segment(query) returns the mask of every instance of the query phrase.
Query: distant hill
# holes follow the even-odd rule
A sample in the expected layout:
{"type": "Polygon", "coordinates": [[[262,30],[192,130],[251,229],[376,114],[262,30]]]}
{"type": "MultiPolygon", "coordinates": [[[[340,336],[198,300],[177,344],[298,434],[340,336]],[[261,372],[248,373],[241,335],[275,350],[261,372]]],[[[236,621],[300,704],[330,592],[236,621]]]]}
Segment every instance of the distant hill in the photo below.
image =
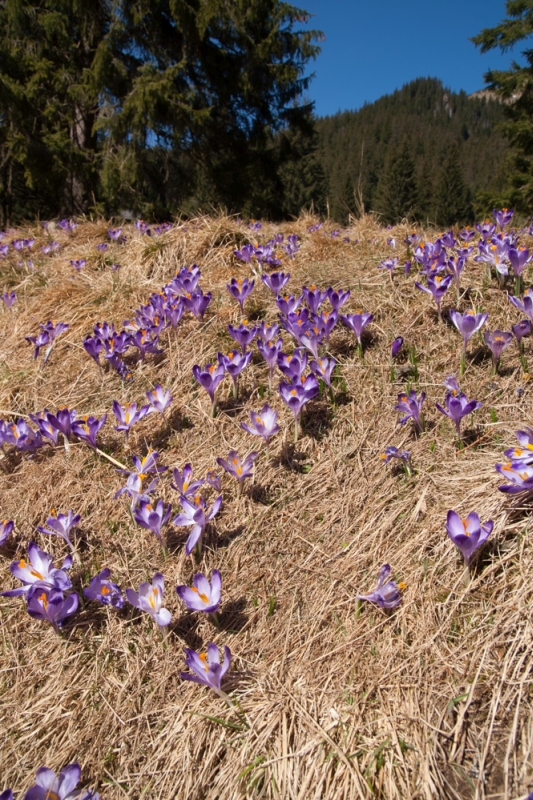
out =
{"type": "Polygon", "coordinates": [[[394,217],[407,215],[420,220],[446,224],[446,212],[442,210],[442,193],[463,194],[457,215],[470,216],[465,210],[481,192],[498,193],[504,184],[503,163],[507,146],[497,127],[503,118],[504,109],[498,99],[481,92],[469,97],[465,92],[455,93],[445,88],[440,80],[433,78],[420,78],[356,111],[348,111],[316,119],[321,164],[326,177],[330,213],[336,220],[345,221],[349,210],[358,210],[356,196],[361,197],[366,211],[380,211],[387,222],[395,221],[394,217]],[[399,208],[392,202],[386,183],[407,181],[404,206],[399,208]],[[447,180],[452,171],[454,176],[451,185],[447,180]]]}

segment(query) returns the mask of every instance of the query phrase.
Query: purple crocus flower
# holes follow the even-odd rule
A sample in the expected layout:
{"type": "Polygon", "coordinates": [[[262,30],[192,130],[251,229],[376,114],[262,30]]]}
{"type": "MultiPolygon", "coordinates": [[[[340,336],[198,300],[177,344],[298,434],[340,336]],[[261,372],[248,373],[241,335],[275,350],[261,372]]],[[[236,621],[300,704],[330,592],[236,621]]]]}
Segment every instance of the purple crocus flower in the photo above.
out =
{"type": "Polygon", "coordinates": [[[248,279],[238,279],[232,278],[229,284],[226,284],[226,287],[231,296],[238,301],[242,313],[244,313],[244,303],[246,299],[252,291],[255,284],[255,280],[248,281],[248,279]]]}
{"type": "Polygon", "coordinates": [[[269,275],[267,274],[261,274],[261,279],[266,286],[276,295],[280,294],[282,290],[288,282],[290,278],[290,273],[278,272],[274,272],[269,275]]]}
{"type": "Polygon", "coordinates": [[[58,336],[69,328],[68,324],[60,322],[55,323],[49,320],[46,324],[40,324],[41,330],[37,336],[26,336],[25,339],[34,345],[34,360],[38,357],[41,348],[48,345],[43,363],[43,367],[47,363],[51,350],[55,340],[58,336]]]}
{"type": "Polygon", "coordinates": [[[399,257],[392,258],[390,257],[383,260],[377,265],[379,269],[384,269],[388,270],[392,280],[392,273],[394,269],[397,265],[399,261],[399,257]]]}
{"type": "Polygon", "coordinates": [[[246,263],[250,263],[251,258],[254,254],[254,246],[251,244],[246,244],[239,250],[234,250],[235,257],[242,261],[246,263]]]}
{"type": "MultiPolygon", "coordinates": [[[[131,498],[131,510],[132,514],[139,501],[144,500],[149,501],[149,495],[154,491],[159,479],[157,477],[153,479],[147,487],[143,489],[143,482],[146,476],[132,471],[127,478],[126,486],[121,488],[115,493],[114,498],[116,499],[123,494],[128,494],[131,498]]],[[[122,473],[123,470],[116,470],[122,473]]]]}
{"type": "Polygon", "coordinates": [[[32,618],[45,620],[49,622],[57,633],[59,628],[65,621],[67,617],[75,613],[78,607],[79,601],[77,593],[73,592],[65,597],[61,590],[54,588],[48,588],[40,586],[36,586],[29,591],[28,598],[27,610],[32,618]]]}
{"type": "Polygon", "coordinates": [[[452,230],[450,230],[445,233],[440,235],[439,238],[443,246],[449,249],[453,248],[458,244],[453,234],[452,230]]]}
{"type": "Polygon", "coordinates": [[[476,234],[475,230],[472,229],[468,226],[464,227],[459,233],[460,238],[464,241],[468,242],[472,240],[475,236],[476,234]]]}
{"type": "Polygon", "coordinates": [[[441,305],[442,299],[449,287],[453,279],[451,275],[448,275],[444,277],[437,275],[433,277],[428,277],[428,286],[426,287],[415,281],[415,286],[422,291],[432,295],[436,303],[438,312],[439,320],[442,320],[441,305]]]}
{"type": "Polygon", "coordinates": [[[219,457],[215,461],[227,472],[236,479],[239,485],[239,492],[240,492],[243,480],[252,476],[253,464],[259,453],[255,451],[251,452],[243,461],[235,450],[230,450],[228,456],[227,460],[219,457]]]}
{"type": "Polygon", "coordinates": [[[32,451],[44,445],[40,431],[34,432],[32,428],[28,426],[25,420],[19,418],[15,423],[4,424],[1,433],[1,438],[5,444],[11,445],[22,451],[32,451]]]}
{"type": "Polygon", "coordinates": [[[228,334],[240,345],[243,355],[251,343],[256,337],[256,327],[248,328],[247,326],[247,322],[245,321],[237,327],[235,327],[230,324],[227,326],[228,334]]]}
{"type": "Polygon", "coordinates": [[[382,459],[384,464],[388,464],[393,458],[400,460],[406,468],[406,472],[410,472],[408,465],[408,463],[410,460],[410,452],[405,450],[400,450],[394,446],[390,446],[385,449],[385,451],[380,455],[380,459],[382,459]]]}
{"type": "Polygon", "coordinates": [[[224,646],[224,657],[222,665],[220,663],[220,657],[218,648],[216,644],[210,643],[207,647],[207,654],[199,654],[191,649],[185,647],[185,663],[192,673],[181,672],[180,676],[182,679],[191,681],[211,688],[232,707],[231,701],[227,695],[221,690],[221,683],[222,679],[229,669],[231,662],[231,650],[226,646],[224,646]]]}
{"type": "Polygon", "coordinates": [[[67,515],[61,513],[56,516],[47,517],[46,524],[49,528],[37,526],[37,530],[41,533],[48,535],[57,535],[64,539],[72,551],[74,549],[69,537],[70,530],[76,527],[82,518],[79,514],[75,514],[70,509],[67,515]]]}
{"type": "Polygon", "coordinates": [[[476,314],[475,311],[468,311],[463,314],[455,310],[449,310],[450,318],[454,325],[460,333],[463,338],[464,352],[466,352],[467,343],[473,334],[480,330],[485,323],[488,317],[488,313],[482,313],[476,314]]]}
{"type": "Polygon", "coordinates": [[[107,231],[109,238],[117,242],[120,238],[122,233],[122,228],[116,228],[114,229],[112,228],[107,231]]]}
{"type": "Polygon", "coordinates": [[[105,243],[100,243],[96,245],[96,248],[99,252],[104,253],[106,252],[108,248],[108,244],[104,242],[105,243]]]}
{"type": "Polygon", "coordinates": [[[148,405],[143,406],[137,410],[137,403],[126,403],[123,409],[117,401],[113,401],[112,410],[119,424],[114,426],[115,430],[125,432],[126,441],[127,443],[130,430],[133,425],[144,418],[144,417],[150,410],[150,406],[148,405]]]}
{"type": "Polygon", "coordinates": [[[490,349],[492,353],[493,369],[495,374],[497,371],[498,365],[501,354],[506,347],[513,341],[513,335],[509,332],[503,332],[498,329],[491,331],[484,331],[484,341],[490,349]]]}
{"type": "Polygon", "coordinates": [[[404,341],[403,337],[400,336],[395,338],[391,347],[391,356],[393,360],[399,353],[403,345],[404,341]]]}
{"type": "Polygon", "coordinates": [[[164,578],[162,574],[158,572],[153,575],[152,583],[146,582],[141,583],[137,592],[130,588],[126,589],[126,598],[131,605],[147,613],[153,618],[160,628],[167,626],[170,622],[172,617],[171,613],[166,609],[162,607],[164,592],[164,578]]]}
{"type": "Polygon", "coordinates": [[[530,320],[523,320],[518,323],[512,325],[512,332],[520,346],[522,338],[530,335],[532,330],[532,324],[530,320]]]}
{"type": "Polygon", "coordinates": [[[90,357],[94,359],[97,364],[100,365],[99,359],[99,355],[104,346],[101,340],[97,337],[87,336],[83,342],[83,347],[90,357]]]}
{"type": "Polygon", "coordinates": [[[277,362],[278,356],[283,346],[283,341],[280,337],[275,344],[271,341],[264,342],[262,339],[258,339],[257,346],[259,351],[269,366],[269,391],[272,391],[272,381],[274,369],[277,362]]]}
{"type": "Polygon", "coordinates": [[[279,295],[276,298],[276,305],[283,316],[288,317],[289,314],[295,312],[301,304],[303,300],[303,294],[298,298],[292,295],[287,294],[283,296],[279,295]]]}
{"type": "Polygon", "coordinates": [[[494,209],[493,211],[493,215],[499,227],[502,229],[506,226],[512,221],[514,215],[514,211],[515,210],[504,208],[500,210],[494,209]]]}
{"type": "Polygon", "coordinates": [[[391,568],[389,564],[384,564],[379,571],[376,589],[368,594],[364,595],[356,595],[359,600],[366,600],[373,603],[381,608],[389,609],[398,606],[401,601],[401,597],[399,589],[404,587],[402,584],[397,585],[396,582],[388,580],[391,572],[391,568]]]}
{"type": "Polygon", "coordinates": [[[0,547],[5,543],[12,532],[14,528],[14,521],[5,519],[0,521],[0,547]]]}
{"type": "Polygon", "coordinates": [[[0,297],[0,298],[4,303],[8,309],[11,309],[17,298],[15,291],[5,291],[0,297]]]}
{"type": "Polygon", "coordinates": [[[513,269],[515,276],[519,277],[526,265],[530,262],[533,257],[533,254],[530,255],[529,250],[523,247],[510,247],[507,253],[507,255],[513,269]]]}
{"type": "Polygon", "coordinates": [[[213,470],[209,470],[206,474],[205,483],[206,483],[217,491],[221,491],[222,484],[221,483],[221,479],[213,470]]]}
{"type": "Polygon", "coordinates": [[[316,286],[312,285],[309,289],[305,285],[302,289],[306,301],[309,308],[314,314],[318,313],[318,309],[327,297],[327,291],[320,291],[316,286]]]}
{"type": "Polygon", "coordinates": [[[373,314],[368,312],[364,313],[360,311],[357,311],[353,314],[341,315],[341,319],[345,325],[351,329],[355,334],[357,338],[359,348],[361,351],[362,345],[361,339],[363,330],[373,319],[373,314]]]}
{"type": "Polygon", "coordinates": [[[196,611],[201,611],[212,614],[216,614],[221,604],[221,596],[222,580],[219,570],[213,570],[211,582],[201,573],[195,574],[193,578],[193,586],[180,585],[176,587],[176,592],[189,610],[196,611]]]}
{"type": "Polygon", "coordinates": [[[299,348],[293,351],[292,355],[286,355],[283,353],[279,353],[277,360],[277,365],[281,372],[292,381],[295,378],[300,379],[307,367],[308,357],[306,350],[299,348]]]}
{"type": "Polygon", "coordinates": [[[252,350],[242,354],[237,350],[233,350],[226,355],[218,352],[217,357],[219,362],[232,379],[233,383],[233,394],[236,399],[238,396],[238,379],[240,374],[249,365],[252,355],[252,350]]]}
{"type": "Polygon", "coordinates": [[[280,326],[275,324],[269,326],[264,320],[261,324],[255,328],[256,337],[264,343],[272,342],[279,334],[280,326]]]}
{"type": "Polygon", "coordinates": [[[125,600],[121,588],[115,583],[109,581],[110,571],[108,568],[103,568],[100,573],[91,579],[89,587],[83,588],[83,594],[87,599],[96,601],[105,605],[111,605],[118,609],[123,608],[125,600]]]}
{"type": "Polygon", "coordinates": [[[70,439],[72,432],[72,424],[75,422],[77,414],[76,410],[63,407],[57,410],[56,416],[50,413],[48,415],[48,420],[51,424],[58,432],[62,433],[66,440],[70,439]]]}
{"type": "Polygon", "coordinates": [[[177,526],[192,526],[186,545],[186,554],[190,555],[194,548],[197,548],[197,554],[200,555],[201,549],[201,543],[206,524],[218,513],[222,504],[222,496],[217,497],[210,510],[206,513],[207,509],[207,505],[204,499],[200,496],[196,495],[193,500],[185,496],[179,497],[183,512],[173,518],[172,523],[177,526]]]}
{"type": "Polygon", "coordinates": [[[212,299],[212,293],[207,293],[204,295],[200,290],[199,292],[187,293],[183,298],[183,302],[187,309],[192,312],[197,319],[203,319],[205,313],[212,299]]]}
{"type": "Polygon", "coordinates": [[[529,319],[533,321],[533,289],[527,289],[524,293],[523,300],[521,300],[517,297],[508,295],[508,298],[512,304],[528,317],[529,319]]]}
{"type": "Polygon", "coordinates": [[[523,492],[533,492],[533,466],[518,461],[516,462],[508,462],[505,464],[496,464],[495,468],[509,483],[497,487],[502,492],[513,494],[523,492]]]}
{"type": "Polygon", "coordinates": [[[156,384],[153,391],[146,391],[146,397],[152,410],[157,411],[165,418],[165,410],[169,407],[173,400],[173,398],[170,394],[170,390],[164,390],[160,384],[156,384]]]}
{"type": "Polygon", "coordinates": [[[7,596],[11,597],[26,594],[35,586],[68,590],[71,586],[71,582],[66,572],[72,565],[72,555],[66,556],[60,569],[53,566],[53,556],[41,550],[33,541],[28,544],[28,562],[23,558],[17,561],[12,562],[9,568],[13,576],[22,582],[22,587],[2,592],[2,596],[7,596]]]}
{"type": "Polygon", "coordinates": [[[327,291],[327,296],[333,311],[335,312],[339,310],[348,300],[351,294],[349,290],[345,291],[340,290],[336,291],[330,287],[327,291]]]}
{"type": "Polygon", "coordinates": [[[448,259],[447,264],[448,269],[454,279],[457,295],[458,296],[460,288],[460,278],[465,266],[465,259],[460,257],[454,258],[453,257],[448,259]]]}
{"type": "Polygon", "coordinates": [[[104,414],[102,418],[99,419],[93,416],[86,416],[81,420],[73,422],[71,427],[72,433],[80,439],[88,444],[96,450],[97,445],[96,438],[98,433],[104,425],[107,418],[107,414],[104,414]]]}
{"type": "Polygon", "coordinates": [[[253,435],[261,436],[265,441],[268,447],[268,441],[270,437],[276,434],[279,430],[279,426],[277,423],[277,418],[278,412],[270,408],[269,404],[265,404],[260,412],[251,411],[250,416],[251,424],[241,423],[241,428],[253,435]]]}
{"type": "Polygon", "coordinates": [[[51,415],[46,408],[44,411],[38,414],[31,414],[29,415],[32,420],[38,427],[40,434],[51,441],[54,446],[58,444],[59,431],[52,423],[50,419],[51,415]]]}
{"type": "Polygon", "coordinates": [[[487,539],[492,531],[493,527],[493,522],[489,520],[481,525],[479,516],[475,512],[471,512],[466,518],[460,518],[455,511],[449,510],[447,516],[446,530],[450,538],[460,551],[467,565],[469,564],[475,550],[479,548],[487,539]]]}
{"type": "Polygon", "coordinates": [[[100,795],[90,790],[75,789],[81,777],[81,767],[75,762],[64,767],[58,775],[50,769],[43,767],[39,768],[36,773],[36,784],[28,790],[23,800],[75,800],[100,800],[100,795]]]}
{"type": "Polygon", "coordinates": [[[418,431],[423,431],[425,426],[424,419],[422,413],[422,406],[426,397],[426,392],[421,392],[419,399],[415,390],[411,390],[408,395],[404,393],[398,394],[398,403],[394,406],[395,410],[399,411],[405,415],[399,419],[399,424],[406,424],[411,418],[415,426],[418,431]]]}
{"type": "Polygon", "coordinates": [[[136,522],[142,527],[153,532],[158,539],[162,547],[163,545],[161,530],[164,525],[168,522],[172,509],[170,504],[165,505],[162,500],[159,500],[154,507],[151,502],[141,499],[139,505],[135,510],[133,515],[136,522]]]}
{"type": "Polygon", "coordinates": [[[177,467],[173,471],[174,483],[171,483],[172,488],[176,489],[182,495],[186,497],[195,495],[200,487],[204,484],[204,480],[192,481],[193,472],[191,464],[189,463],[184,466],[182,474],[177,467]]]}
{"type": "Polygon", "coordinates": [[[311,370],[318,379],[322,379],[329,388],[333,388],[331,381],[333,372],[337,363],[334,358],[321,357],[311,361],[309,365],[311,370]]]}
{"type": "Polygon", "coordinates": [[[81,272],[79,271],[86,266],[86,259],[78,259],[74,260],[70,260],[70,264],[77,272],[81,272]]]}
{"type": "Polygon", "coordinates": [[[472,413],[480,408],[482,404],[476,400],[468,401],[465,395],[461,393],[458,396],[455,392],[448,392],[445,399],[446,409],[436,402],[436,406],[439,411],[450,418],[455,424],[457,432],[458,438],[461,439],[461,433],[460,426],[462,418],[472,413]]]}
{"type": "Polygon", "coordinates": [[[296,378],[290,383],[282,381],[279,385],[279,391],[283,400],[293,413],[295,422],[294,441],[297,442],[298,432],[298,421],[302,410],[305,404],[318,394],[319,390],[318,381],[314,375],[310,375],[305,380],[296,378]]]}
{"type": "Polygon", "coordinates": [[[0,793],[0,800],[14,800],[13,793],[11,789],[6,789],[0,793]]]}
{"type": "Polygon", "coordinates": [[[216,407],[215,398],[215,393],[218,386],[223,379],[225,374],[225,370],[223,365],[219,363],[218,365],[207,364],[203,370],[199,365],[194,365],[192,369],[193,375],[200,385],[208,392],[212,405],[212,416],[214,416],[216,407]]]}

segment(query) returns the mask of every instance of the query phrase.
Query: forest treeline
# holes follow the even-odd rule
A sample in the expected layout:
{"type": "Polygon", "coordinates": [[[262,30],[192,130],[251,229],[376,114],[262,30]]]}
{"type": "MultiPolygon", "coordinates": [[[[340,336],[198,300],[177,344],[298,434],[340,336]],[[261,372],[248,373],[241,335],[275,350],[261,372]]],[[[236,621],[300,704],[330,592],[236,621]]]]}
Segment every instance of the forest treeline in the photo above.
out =
{"type": "Polygon", "coordinates": [[[454,93],[445,88],[440,80],[432,78],[420,78],[358,110],[343,112],[316,120],[320,160],[326,179],[329,208],[332,217],[341,222],[350,214],[359,214],[362,210],[379,212],[384,222],[391,223],[405,217],[446,225],[458,221],[469,222],[475,213],[492,208],[491,197],[501,192],[505,183],[505,161],[507,146],[499,128],[504,116],[504,108],[500,100],[490,96],[468,97],[464,92],[454,93]]]}

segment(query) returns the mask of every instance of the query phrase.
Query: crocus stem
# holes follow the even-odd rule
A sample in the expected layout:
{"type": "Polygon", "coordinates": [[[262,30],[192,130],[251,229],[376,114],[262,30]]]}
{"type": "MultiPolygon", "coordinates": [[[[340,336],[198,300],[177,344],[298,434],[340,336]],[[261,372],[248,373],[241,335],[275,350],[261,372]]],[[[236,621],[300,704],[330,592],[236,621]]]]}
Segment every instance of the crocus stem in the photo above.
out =
{"type": "Polygon", "coordinates": [[[69,457],[71,452],[70,445],[68,438],[64,433],[63,435],[65,451],[67,458],[69,457]]]}
{"type": "Polygon", "coordinates": [[[464,375],[466,367],[466,345],[463,349],[461,357],[461,376],[464,375]]]}
{"type": "Polygon", "coordinates": [[[209,615],[213,623],[219,632],[221,631],[220,621],[219,617],[218,612],[215,612],[209,615]]]}
{"type": "Polygon", "coordinates": [[[410,465],[404,461],[403,460],[402,464],[405,473],[407,477],[411,477],[412,473],[410,465]]]}
{"type": "Polygon", "coordinates": [[[358,340],[358,344],[357,348],[359,357],[363,360],[363,350],[362,341],[360,340],[358,340]]]}
{"type": "Polygon", "coordinates": [[[242,493],[243,481],[238,481],[237,495],[237,499],[240,499],[242,493]]]}
{"type": "Polygon", "coordinates": [[[296,443],[298,438],[298,420],[295,416],[294,436],[294,440],[293,438],[294,443],[296,443]]]}
{"type": "Polygon", "coordinates": [[[362,601],[359,599],[357,599],[356,606],[355,618],[356,620],[359,616],[361,612],[362,606],[362,601]]]}
{"type": "Polygon", "coordinates": [[[201,546],[200,542],[198,542],[194,549],[193,554],[194,554],[194,558],[198,563],[201,559],[201,546]]]}
{"type": "Polygon", "coordinates": [[[216,415],[216,400],[217,399],[213,398],[211,409],[211,416],[213,419],[216,415]]]}
{"type": "Polygon", "coordinates": [[[223,699],[225,700],[229,707],[233,710],[234,707],[232,702],[230,698],[226,693],[219,689],[215,688],[215,692],[223,699]]]}
{"type": "Polygon", "coordinates": [[[235,378],[233,381],[233,393],[234,399],[237,399],[238,397],[238,378],[235,378]]]}
{"type": "Polygon", "coordinates": [[[332,407],[335,407],[335,398],[333,390],[333,388],[330,384],[329,389],[329,394],[330,400],[332,407]]]}
{"type": "Polygon", "coordinates": [[[465,560],[465,567],[463,575],[463,582],[466,588],[470,585],[471,579],[470,569],[469,565],[465,560]]]}
{"type": "Polygon", "coordinates": [[[515,296],[517,296],[518,297],[521,293],[521,276],[519,275],[515,277],[515,296]]]}
{"type": "Polygon", "coordinates": [[[272,387],[273,373],[273,369],[271,366],[269,369],[269,382],[268,386],[269,390],[269,396],[272,392],[272,387]]]}
{"type": "Polygon", "coordinates": [[[524,353],[522,351],[520,358],[520,359],[524,372],[527,373],[529,372],[528,367],[527,361],[526,361],[524,353]]]}

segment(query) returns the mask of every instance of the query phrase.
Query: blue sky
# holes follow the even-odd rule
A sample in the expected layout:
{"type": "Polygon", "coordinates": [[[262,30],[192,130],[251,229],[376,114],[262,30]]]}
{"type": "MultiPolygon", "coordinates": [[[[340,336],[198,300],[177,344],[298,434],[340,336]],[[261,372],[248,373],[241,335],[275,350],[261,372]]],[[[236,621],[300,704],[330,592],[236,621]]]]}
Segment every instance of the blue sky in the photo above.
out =
{"type": "Polygon", "coordinates": [[[521,42],[514,51],[502,55],[498,49],[482,55],[469,39],[484,28],[493,26],[505,18],[505,0],[293,0],[294,4],[313,14],[309,26],[323,31],[326,37],[322,45],[322,53],[310,67],[316,74],[307,94],[315,101],[315,112],[320,116],[348,109],[356,109],[418,77],[436,77],[453,90],[471,93],[484,87],[483,74],[489,69],[507,69],[513,57],[518,59],[524,46],[521,42]]]}

